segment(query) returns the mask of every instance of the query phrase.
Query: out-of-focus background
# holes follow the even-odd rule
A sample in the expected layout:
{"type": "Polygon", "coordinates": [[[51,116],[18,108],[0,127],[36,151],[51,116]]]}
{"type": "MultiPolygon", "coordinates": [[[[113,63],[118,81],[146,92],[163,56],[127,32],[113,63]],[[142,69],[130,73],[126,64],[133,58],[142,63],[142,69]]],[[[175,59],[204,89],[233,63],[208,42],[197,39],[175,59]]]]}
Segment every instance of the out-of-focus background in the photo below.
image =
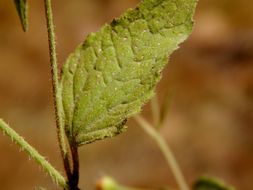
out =
{"type": "MultiPolygon", "coordinates": [[[[171,96],[171,105],[165,126],[161,131],[174,152],[188,183],[192,184],[197,177],[203,174],[213,175],[223,179],[234,186],[239,190],[252,190],[253,168],[253,0],[199,0],[195,18],[195,28],[191,37],[172,56],[168,65],[163,73],[163,77],[157,88],[160,102],[162,105],[167,96],[171,96]]],[[[6,0],[0,0],[0,116],[6,121],[28,141],[38,149],[54,166],[63,171],[59,151],[57,145],[53,111],[47,38],[45,24],[43,1],[30,1],[29,28],[28,33],[23,33],[12,1],[6,0]]],[[[81,171],[80,188],[85,189],[94,189],[96,180],[105,175],[109,175],[126,185],[140,187],[160,187],[167,186],[176,187],[176,183],[159,150],[156,145],[136,123],[131,120],[128,123],[129,128],[127,132],[114,138],[94,143],[80,148],[81,171]]],[[[98,30],[104,22],[108,22],[128,8],[133,7],[137,4],[138,0],[54,0],[53,5],[57,36],[57,47],[59,62],[62,64],[68,55],[79,43],[83,41],[88,33],[98,30]]],[[[0,189],[7,190],[29,190],[39,186],[49,189],[56,189],[51,180],[34,161],[28,159],[26,154],[19,151],[19,147],[0,132],[0,189]]],[[[150,118],[150,108],[148,104],[144,109],[143,113],[146,118],[150,118]]]]}

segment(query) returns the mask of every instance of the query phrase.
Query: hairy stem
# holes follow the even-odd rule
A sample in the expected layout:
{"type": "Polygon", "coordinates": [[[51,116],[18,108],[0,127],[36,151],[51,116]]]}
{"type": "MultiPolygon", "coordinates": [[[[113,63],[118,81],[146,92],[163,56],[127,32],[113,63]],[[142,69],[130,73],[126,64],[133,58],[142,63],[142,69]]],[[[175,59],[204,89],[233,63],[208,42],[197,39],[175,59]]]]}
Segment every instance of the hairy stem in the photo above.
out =
{"type": "Polygon", "coordinates": [[[147,122],[144,118],[140,116],[136,116],[135,119],[137,122],[156,142],[164,156],[177,182],[180,189],[183,190],[189,190],[189,188],[184,177],[176,160],[170,148],[163,137],[161,135],[157,130],[155,130],[153,126],[147,122]]]}
{"type": "Polygon", "coordinates": [[[51,0],[44,0],[46,17],[47,25],[48,39],[49,43],[50,59],[51,66],[52,82],[53,87],[54,103],[56,119],[57,133],[59,144],[60,149],[64,164],[64,168],[67,176],[69,180],[71,178],[70,159],[66,142],[64,129],[63,122],[63,112],[61,102],[61,97],[59,85],[58,70],[57,59],[56,54],[55,35],[53,21],[52,8],[51,4],[51,0]]]}
{"type": "Polygon", "coordinates": [[[16,143],[20,146],[22,150],[23,150],[43,168],[47,173],[51,176],[55,183],[59,184],[61,187],[65,188],[69,187],[68,186],[63,176],[46,160],[43,156],[38,153],[36,149],[31,146],[30,144],[25,141],[23,137],[22,137],[18,134],[12,129],[1,119],[0,120],[0,129],[6,134],[16,143]]]}

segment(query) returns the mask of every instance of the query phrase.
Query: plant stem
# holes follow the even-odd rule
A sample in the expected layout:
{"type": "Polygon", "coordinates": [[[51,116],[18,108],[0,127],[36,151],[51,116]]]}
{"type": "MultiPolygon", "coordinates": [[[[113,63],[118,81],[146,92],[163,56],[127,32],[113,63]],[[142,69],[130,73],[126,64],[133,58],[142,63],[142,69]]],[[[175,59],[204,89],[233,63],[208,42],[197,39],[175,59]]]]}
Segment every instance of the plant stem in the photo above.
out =
{"type": "Polygon", "coordinates": [[[62,107],[60,90],[59,86],[58,69],[56,53],[55,36],[52,11],[51,0],[44,0],[46,17],[47,25],[48,39],[49,43],[50,59],[51,67],[52,81],[54,100],[55,113],[56,117],[57,135],[60,149],[63,160],[65,172],[69,180],[71,178],[70,159],[66,142],[64,129],[63,122],[63,112],[62,107]]]}
{"type": "Polygon", "coordinates": [[[156,95],[152,98],[151,103],[151,108],[153,119],[153,125],[156,127],[154,128],[159,128],[160,122],[160,109],[157,95],[156,95]]]}
{"type": "Polygon", "coordinates": [[[189,190],[189,188],[184,177],[176,160],[170,148],[163,137],[162,137],[160,133],[154,129],[154,127],[150,124],[141,116],[136,116],[135,119],[138,123],[156,142],[163,154],[177,182],[180,189],[183,190],[189,190]]]}
{"type": "Polygon", "coordinates": [[[25,141],[23,137],[22,137],[18,134],[12,129],[1,119],[0,120],[0,129],[6,134],[16,143],[21,147],[21,149],[28,153],[30,157],[36,161],[52,178],[54,181],[54,182],[58,184],[64,188],[67,188],[68,186],[63,176],[46,160],[43,156],[38,153],[36,149],[31,146],[30,144],[25,141]]]}
{"type": "Polygon", "coordinates": [[[79,161],[78,148],[77,146],[72,144],[71,146],[71,150],[73,163],[73,169],[71,178],[70,183],[69,185],[71,190],[81,190],[78,188],[79,178],[79,161]]]}

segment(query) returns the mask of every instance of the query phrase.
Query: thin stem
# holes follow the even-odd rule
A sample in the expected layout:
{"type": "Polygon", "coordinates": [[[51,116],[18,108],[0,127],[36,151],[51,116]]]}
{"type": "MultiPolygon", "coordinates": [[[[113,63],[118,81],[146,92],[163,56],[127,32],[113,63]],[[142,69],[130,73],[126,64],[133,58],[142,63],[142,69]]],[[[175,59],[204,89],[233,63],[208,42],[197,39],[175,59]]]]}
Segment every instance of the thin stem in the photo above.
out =
{"type": "Polygon", "coordinates": [[[189,188],[184,177],[176,160],[170,148],[163,137],[162,137],[160,133],[154,129],[154,127],[150,124],[141,116],[136,116],[135,119],[140,126],[154,139],[162,152],[177,182],[180,189],[183,190],[189,190],[189,188]]]}
{"type": "Polygon", "coordinates": [[[50,59],[51,67],[52,81],[54,100],[55,113],[56,117],[57,135],[60,149],[64,164],[65,171],[68,178],[69,180],[71,177],[71,173],[68,149],[66,143],[64,128],[63,123],[63,113],[61,101],[61,97],[59,85],[58,70],[56,53],[55,36],[52,11],[51,0],[44,0],[46,17],[47,25],[48,39],[49,43],[50,59]]]}
{"type": "Polygon", "coordinates": [[[12,129],[1,119],[0,120],[0,129],[6,134],[16,143],[21,147],[21,149],[28,153],[28,155],[38,163],[52,178],[57,185],[58,183],[61,187],[65,188],[69,187],[68,186],[63,176],[46,160],[43,156],[38,153],[36,149],[32,147],[29,143],[25,141],[23,137],[22,137],[18,134],[12,129]]]}
{"type": "Polygon", "coordinates": [[[156,96],[152,98],[151,103],[151,107],[153,119],[154,124],[153,122],[153,125],[157,128],[158,128],[160,124],[160,108],[157,95],[156,96]]]}
{"type": "Polygon", "coordinates": [[[160,110],[160,121],[159,126],[158,128],[162,127],[166,121],[167,119],[169,110],[171,107],[173,96],[171,92],[167,92],[164,100],[160,110]]]}

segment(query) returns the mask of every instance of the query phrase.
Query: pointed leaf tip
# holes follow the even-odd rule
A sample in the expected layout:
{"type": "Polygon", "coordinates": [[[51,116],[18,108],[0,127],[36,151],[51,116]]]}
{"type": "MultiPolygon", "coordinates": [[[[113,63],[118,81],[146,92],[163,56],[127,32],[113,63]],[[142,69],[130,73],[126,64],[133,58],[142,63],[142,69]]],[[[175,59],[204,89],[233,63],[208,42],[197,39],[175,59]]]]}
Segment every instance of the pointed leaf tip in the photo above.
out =
{"type": "Polygon", "coordinates": [[[226,185],[224,182],[219,179],[211,177],[208,177],[204,176],[204,177],[199,178],[195,183],[193,187],[193,190],[237,190],[234,187],[226,185]]]}
{"type": "Polygon", "coordinates": [[[14,0],[16,8],[17,11],[21,22],[22,27],[24,32],[27,32],[28,30],[28,5],[27,0],[14,0]]]}

